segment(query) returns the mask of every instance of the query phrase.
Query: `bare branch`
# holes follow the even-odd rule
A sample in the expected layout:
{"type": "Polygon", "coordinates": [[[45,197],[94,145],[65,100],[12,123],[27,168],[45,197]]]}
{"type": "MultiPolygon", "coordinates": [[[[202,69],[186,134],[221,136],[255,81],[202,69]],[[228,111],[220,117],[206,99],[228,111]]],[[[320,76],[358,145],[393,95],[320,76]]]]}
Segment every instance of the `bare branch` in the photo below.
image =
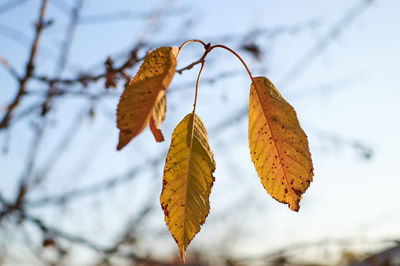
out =
{"type": "Polygon", "coordinates": [[[38,48],[39,41],[43,30],[48,24],[48,23],[44,21],[44,18],[47,6],[48,0],[42,0],[42,3],[38,20],[36,24],[36,30],[35,35],[30,52],[29,58],[26,65],[25,74],[19,81],[19,88],[18,92],[13,101],[9,105],[5,114],[1,120],[0,125],[0,130],[7,127],[10,119],[14,110],[18,105],[21,99],[26,91],[26,85],[29,79],[32,77],[34,69],[34,63],[38,48]]]}

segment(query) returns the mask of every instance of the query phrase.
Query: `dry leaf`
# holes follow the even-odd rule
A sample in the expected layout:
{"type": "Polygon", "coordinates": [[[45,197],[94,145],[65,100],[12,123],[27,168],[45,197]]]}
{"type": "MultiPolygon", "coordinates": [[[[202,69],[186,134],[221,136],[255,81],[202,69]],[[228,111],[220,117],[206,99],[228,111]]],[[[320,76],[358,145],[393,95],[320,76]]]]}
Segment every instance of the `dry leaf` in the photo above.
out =
{"type": "Polygon", "coordinates": [[[163,187],[160,200],[165,216],[165,221],[180,250],[182,259],[185,260],[186,249],[193,237],[200,231],[200,227],[205,221],[210,209],[209,198],[214,180],[213,173],[215,170],[215,164],[212,151],[209,147],[207,133],[205,128],[199,117],[195,115],[194,127],[192,132],[193,118],[193,114],[188,114],[178,125],[175,129],[172,136],[171,145],[168,153],[164,170],[163,187]]]}
{"type": "Polygon", "coordinates": [[[313,176],[313,167],[307,137],[301,128],[295,111],[291,105],[285,101],[272,83],[266,77],[256,77],[250,89],[249,110],[249,142],[251,157],[263,185],[269,194],[278,201],[289,205],[290,210],[299,211],[299,203],[303,194],[309,186],[313,176]]]}
{"type": "Polygon", "coordinates": [[[177,47],[161,47],[147,55],[138,72],[128,85],[122,94],[117,109],[117,126],[120,130],[119,141],[117,148],[119,151],[136,136],[143,131],[152,115],[157,102],[160,98],[160,93],[162,94],[168,87],[172,80],[176,70],[176,61],[177,47]]]}
{"type": "Polygon", "coordinates": [[[166,96],[164,91],[161,91],[158,99],[149,122],[149,126],[151,131],[152,132],[154,137],[157,142],[161,142],[164,141],[164,137],[160,128],[161,123],[164,121],[166,112],[166,96]]]}

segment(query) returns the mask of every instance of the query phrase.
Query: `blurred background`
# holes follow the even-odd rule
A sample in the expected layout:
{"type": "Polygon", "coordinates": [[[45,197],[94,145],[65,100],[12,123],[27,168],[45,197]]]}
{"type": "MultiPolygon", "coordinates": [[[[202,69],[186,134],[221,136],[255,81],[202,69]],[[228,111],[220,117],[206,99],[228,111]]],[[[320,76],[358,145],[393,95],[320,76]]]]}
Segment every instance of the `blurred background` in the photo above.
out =
{"type": "MultiPolygon", "coordinates": [[[[159,202],[164,164],[173,129],[186,114],[192,111],[195,82],[200,65],[176,75],[168,91],[166,121],[161,125],[166,141],[156,144],[148,128],[121,151],[117,153],[116,105],[126,83],[136,72],[147,51],[163,46],[179,46],[185,41],[194,38],[231,47],[243,57],[254,76],[267,76],[297,112],[301,125],[308,136],[315,170],[314,180],[304,195],[298,214],[272,199],[263,188],[250,159],[247,136],[249,77],[237,59],[222,49],[216,49],[208,56],[200,85],[197,113],[206,125],[217,166],[209,216],[188,249],[187,265],[400,265],[400,176],[397,167],[400,160],[399,86],[400,52],[400,4],[399,0],[279,1],[221,1],[38,0],[0,0],[0,265],[180,265],[178,249],[166,226],[159,202]]],[[[178,68],[182,68],[200,58],[203,53],[202,46],[194,43],[184,47],[179,57],[178,68]]]]}

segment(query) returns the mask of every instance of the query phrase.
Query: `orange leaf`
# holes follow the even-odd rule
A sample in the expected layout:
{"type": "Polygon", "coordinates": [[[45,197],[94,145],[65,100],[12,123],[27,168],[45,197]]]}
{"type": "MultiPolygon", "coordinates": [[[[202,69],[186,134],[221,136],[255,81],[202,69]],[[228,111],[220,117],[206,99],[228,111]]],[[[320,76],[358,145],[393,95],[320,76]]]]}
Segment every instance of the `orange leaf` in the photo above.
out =
{"type": "Polygon", "coordinates": [[[149,124],[150,129],[153,134],[154,137],[157,142],[161,142],[164,141],[164,137],[160,128],[161,123],[164,121],[166,112],[166,97],[165,93],[161,93],[163,94],[160,94],[160,98],[157,102],[153,111],[152,115],[150,119],[149,124]]]}
{"type": "Polygon", "coordinates": [[[158,142],[163,142],[165,140],[162,131],[158,128],[156,127],[156,123],[153,118],[154,117],[151,117],[149,123],[149,127],[157,143],[158,142]]]}
{"type": "Polygon", "coordinates": [[[295,111],[291,105],[285,101],[272,83],[266,77],[256,77],[250,89],[249,110],[249,142],[251,157],[263,185],[269,194],[278,201],[289,205],[289,208],[294,211],[299,211],[299,203],[303,194],[309,186],[313,176],[313,167],[307,137],[301,128],[295,111]]]}
{"type": "Polygon", "coordinates": [[[147,55],[138,72],[128,85],[122,94],[117,109],[117,126],[120,130],[119,141],[117,148],[119,150],[121,149],[140,133],[141,133],[147,124],[153,112],[158,100],[162,97],[172,80],[176,70],[176,61],[177,47],[161,47],[147,55]]]}

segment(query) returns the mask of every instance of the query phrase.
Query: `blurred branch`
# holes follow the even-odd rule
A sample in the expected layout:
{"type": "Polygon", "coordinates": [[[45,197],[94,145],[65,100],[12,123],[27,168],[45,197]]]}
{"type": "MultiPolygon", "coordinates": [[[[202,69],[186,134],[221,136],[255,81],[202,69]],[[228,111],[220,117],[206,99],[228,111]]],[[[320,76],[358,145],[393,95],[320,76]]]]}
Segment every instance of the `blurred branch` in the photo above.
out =
{"type": "Polygon", "coordinates": [[[313,85],[302,88],[297,88],[296,91],[291,91],[289,96],[295,99],[308,99],[311,97],[319,97],[323,96],[324,97],[355,85],[362,80],[361,77],[363,73],[354,73],[356,74],[347,75],[343,77],[338,78],[313,85]]]}
{"type": "MultiPolygon", "coordinates": [[[[107,90],[98,92],[90,92],[84,88],[80,90],[71,90],[67,88],[62,88],[56,87],[53,93],[53,97],[67,96],[76,97],[81,97],[91,99],[100,99],[104,97],[118,98],[120,96],[120,92],[107,90]]],[[[210,75],[206,77],[201,80],[202,84],[212,84],[216,82],[236,76],[244,75],[247,73],[242,69],[233,70],[221,71],[221,72],[211,76],[210,75]]],[[[193,82],[183,82],[178,84],[171,86],[171,89],[167,90],[167,94],[174,94],[178,92],[188,90],[193,82]]],[[[42,95],[46,93],[44,90],[30,90],[26,92],[26,95],[35,96],[42,95]]]]}
{"type": "MultiPolygon", "coordinates": [[[[60,55],[56,64],[55,69],[55,75],[59,77],[61,76],[64,69],[66,65],[69,55],[71,46],[73,42],[76,28],[78,23],[84,0],[76,0],[75,5],[71,11],[70,21],[65,34],[64,40],[62,43],[60,51],[60,55]]],[[[42,111],[40,115],[45,116],[49,109],[50,109],[51,101],[55,88],[54,84],[50,82],[48,90],[47,95],[42,105],[42,111]]]]}
{"type": "Polygon", "coordinates": [[[1,15],[23,4],[29,0],[10,0],[0,5],[0,15],[1,15]]]}
{"type": "Polygon", "coordinates": [[[27,202],[26,203],[27,206],[34,207],[52,204],[63,204],[67,202],[72,200],[76,200],[82,197],[94,195],[102,191],[107,190],[127,182],[134,178],[138,177],[139,173],[146,169],[155,167],[157,165],[162,161],[164,157],[164,152],[162,155],[158,157],[150,159],[143,163],[138,166],[133,167],[124,173],[119,175],[108,178],[107,179],[96,184],[70,191],[57,196],[50,196],[27,202]]]}
{"type": "MultiPolygon", "coordinates": [[[[305,53],[305,55],[290,68],[291,70],[278,82],[281,87],[286,87],[289,83],[294,81],[296,76],[294,72],[297,71],[302,72],[306,71],[313,61],[328,47],[331,42],[341,35],[341,33],[349,28],[350,24],[364,12],[375,0],[361,0],[357,5],[351,8],[330,28],[327,31],[322,38],[318,40],[316,45],[312,49],[305,53]]],[[[229,117],[210,129],[210,132],[214,130],[219,130],[230,127],[248,116],[248,106],[246,105],[241,108],[229,117]]],[[[351,146],[357,149],[364,150],[365,158],[369,158],[372,154],[372,150],[361,143],[351,143],[351,146]]],[[[350,144],[347,140],[342,142],[346,144],[350,144]]]]}
{"type": "Polygon", "coordinates": [[[64,1],[65,0],[56,0],[49,2],[60,11],[66,15],[68,18],[71,14],[71,11],[73,8],[69,3],[64,1]]]}
{"type": "MultiPolygon", "coordinates": [[[[139,47],[137,46],[136,48],[132,49],[127,59],[118,67],[114,67],[114,66],[106,68],[106,69],[103,73],[95,75],[91,75],[83,74],[77,76],[79,77],[69,79],[57,78],[50,78],[47,76],[38,76],[32,77],[35,79],[44,83],[58,85],[56,84],[73,85],[81,84],[85,87],[89,85],[89,83],[94,82],[111,75],[115,78],[121,77],[125,79],[126,77],[124,71],[134,66],[139,60],[137,58],[137,54],[139,47]]],[[[111,57],[108,57],[105,63],[105,65],[109,64],[110,66],[110,61],[109,61],[111,57]]]]}
{"type": "Polygon", "coordinates": [[[36,110],[39,110],[42,105],[41,103],[35,103],[27,107],[21,111],[17,113],[13,116],[13,124],[14,124],[20,120],[21,120],[26,117],[30,115],[34,115],[36,110]]]}
{"type": "MultiPolygon", "coordinates": [[[[83,16],[81,13],[84,0],[75,0],[75,7],[68,2],[61,0],[50,1],[66,15],[70,20],[60,51],[60,56],[56,62],[53,75],[36,75],[34,71],[34,65],[42,30],[51,23],[43,21],[48,0],[43,0],[35,35],[27,62],[24,76],[20,77],[15,69],[0,55],[0,61],[14,78],[19,81],[19,90],[0,123],[0,129],[7,128],[10,124],[32,113],[39,114],[38,110],[42,107],[41,128],[36,131],[30,150],[27,167],[15,199],[10,203],[0,195],[0,219],[6,216],[15,219],[17,226],[24,221],[28,221],[36,226],[44,237],[51,236],[84,246],[101,254],[105,262],[112,256],[119,256],[148,265],[172,265],[141,256],[131,251],[125,252],[137,239],[137,226],[142,223],[154,207],[151,200],[147,200],[125,225],[110,246],[102,246],[79,235],[70,234],[56,227],[48,225],[41,219],[29,214],[30,208],[40,211],[49,206],[62,204],[87,197],[94,197],[100,193],[124,184],[138,177],[146,170],[157,169],[164,159],[166,151],[161,149],[160,154],[144,161],[121,174],[109,177],[101,181],[97,181],[93,184],[67,191],[63,187],[60,194],[45,196],[39,191],[40,198],[28,197],[27,177],[31,176],[34,169],[35,177],[34,182],[39,183],[43,181],[60,159],[69,146],[71,141],[78,132],[83,123],[87,108],[81,112],[74,110],[76,116],[61,134],[60,140],[53,142],[48,156],[43,161],[43,167],[37,171],[34,167],[38,156],[37,152],[44,128],[48,126],[47,117],[43,118],[49,108],[50,101],[57,96],[70,96],[86,97],[89,102],[105,97],[118,97],[118,92],[107,90],[97,91],[87,87],[104,78],[106,87],[115,87],[120,80],[129,81],[130,77],[126,72],[140,61],[137,57],[139,49],[147,47],[154,47],[165,45],[166,41],[159,45],[144,41],[162,14],[167,15],[180,13],[178,12],[164,12],[175,1],[164,1],[161,6],[149,15],[139,15],[148,17],[148,25],[144,28],[136,43],[129,46],[131,51],[127,54],[123,54],[120,58],[110,56],[102,60],[103,65],[100,74],[80,74],[66,78],[61,74],[67,65],[72,43],[77,26],[83,24],[108,22],[134,18],[135,13],[124,11],[113,13],[83,16]],[[29,95],[38,96],[44,99],[44,104],[30,103],[19,112],[15,111],[22,98],[29,95]],[[42,84],[44,88],[36,90],[28,89],[26,85],[30,79],[42,84]]],[[[263,29],[257,29],[246,34],[229,34],[206,39],[217,43],[238,42],[237,46],[254,55],[261,54],[258,46],[248,43],[248,39],[264,37],[270,39],[286,34],[294,34],[317,27],[319,23],[314,19],[306,22],[263,29]]],[[[357,11],[349,10],[317,43],[311,52],[306,53],[309,57],[306,62],[299,61],[294,64],[292,70],[296,70],[301,65],[301,72],[305,70],[326,47],[346,29],[350,24],[373,0],[364,0],[362,5],[357,6],[357,11]]],[[[248,108],[247,104],[234,112],[226,119],[210,128],[210,133],[221,133],[233,126],[247,116],[248,108]]],[[[230,70],[213,75],[203,79],[202,83],[213,83],[222,79],[245,73],[241,70],[230,70]]],[[[215,217],[220,220],[238,208],[242,208],[248,206],[248,199],[239,201],[244,205],[238,204],[215,217]]],[[[168,93],[172,93],[186,89],[190,83],[182,83],[174,86],[168,93]]],[[[275,258],[286,254],[283,249],[264,255],[268,258],[275,258]]],[[[363,146],[347,140],[343,142],[357,149],[363,149],[363,146]]],[[[340,136],[327,134],[327,139],[341,140],[340,136]]],[[[201,61],[196,61],[177,72],[189,69],[201,61]]],[[[183,41],[181,40],[168,42],[174,45],[183,41]]],[[[292,80],[283,78],[283,82],[287,83],[292,80]]],[[[232,260],[232,265],[238,261],[232,260]]],[[[116,117],[113,109],[112,116],[116,117]]]]}
{"type": "Polygon", "coordinates": [[[281,87],[286,87],[289,82],[292,82],[302,74],[318,57],[324,51],[331,45],[333,41],[340,37],[343,33],[345,31],[349,29],[351,24],[367,10],[376,0],[360,0],[357,4],[344,13],[344,15],[320,38],[316,42],[314,46],[313,46],[301,56],[299,60],[284,74],[279,83],[280,83],[281,87]]]}
{"type": "MultiPolygon", "coordinates": [[[[30,177],[32,176],[32,175],[36,160],[37,161],[40,144],[43,137],[45,127],[45,123],[43,122],[44,123],[40,123],[32,125],[34,130],[33,129],[34,132],[31,145],[28,151],[28,155],[27,162],[25,165],[25,170],[24,170],[20,179],[20,191],[22,190],[26,191],[29,184],[30,177]]],[[[22,199],[20,201],[22,204],[22,199]]]]}
{"type": "MultiPolygon", "coordinates": [[[[141,209],[140,211],[139,211],[131,217],[124,227],[118,238],[110,249],[114,252],[118,251],[122,245],[133,246],[136,242],[138,240],[137,237],[138,226],[147,218],[149,214],[154,208],[153,204],[153,200],[149,198],[141,209]]],[[[105,261],[109,258],[105,253],[101,261],[105,261]]]]}
{"type": "Polygon", "coordinates": [[[60,76],[66,65],[70,50],[74,37],[76,29],[77,26],[80,19],[80,15],[82,11],[82,7],[84,3],[85,0],[76,0],[76,4],[75,5],[71,11],[70,21],[68,25],[64,39],[62,43],[60,54],[60,56],[56,65],[56,69],[55,70],[56,75],[60,76]]]}
{"type": "MultiPolygon", "coordinates": [[[[261,36],[266,35],[269,39],[284,33],[292,34],[297,33],[306,29],[315,27],[317,23],[315,19],[307,21],[301,23],[297,23],[294,25],[284,26],[280,26],[268,29],[260,29],[253,31],[251,35],[255,35],[259,34],[261,36]]],[[[38,80],[47,83],[69,85],[82,84],[86,86],[91,82],[95,82],[107,75],[107,70],[104,73],[93,75],[84,74],[79,76],[76,78],[67,79],[55,78],[49,78],[45,76],[38,76],[32,77],[38,80]]],[[[215,42],[220,42],[236,40],[238,35],[225,35],[227,36],[218,37],[217,39],[211,38],[215,42]]],[[[146,44],[146,46],[151,47],[155,47],[165,45],[176,45],[177,43],[181,43],[185,40],[176,40],[167,43],[163,43],[155,44],[157,43],[146,44]]],[[[187,69],[189,69],[200,62],[197,61],[181,69],[177,70],[178,73],[180,73],[187,69]]],[[[128,67],[122,66],[122,67],[114,69],[116,73],[120,72],[126,69],[128,67]]],[[[68,92],[64,90],[59,90],[55,93],[60,95],[68,92]]],[[[83,95],[86,93],[80,93],[72,92],[72,94],[79,94],[83,95]]],[[[133,51],[137,52],[138,46],[133,51]]],[[[140,61],[143,59],[137,59],[136,57],[136,61],[140,61]]],[[[206,38],[203,40],[209,40],[210,38],[206,38]]],[[[131,52],[131,57],[132,55],[132,50],[131,52]]]]}
{"type": "MultiPolygon", "coordinates": [[[[154,13],[150,13],[143,11],[129,11],[123,10],[121,11],[112,12],[97,14],[86,14],[81,17],[79,24],[92,24],[107,23],[125,20],[142,20],[147,18],[154,13]]],[[[181,9],[179,10],[175,10],[164,12],[162,15],[163,17],[174,16],[183,14],[188,11],[185,9],[181,9]]]]}
{"type": "Polygon", "coordinates": [[[36,184],[40,183],[44,180],[47,175],[56,164],[63,154],[72,140],[79,131],[78,129],[80,128],[85,118],[84,113],[87,113],[87,107],[83,107],[82,111],[78,112],[67,129],[66,129],[64,134],[61,138],[59,142],[55,144],[47,159],[43,164],[44,166],[42,169],[38,170],[36,175],[33,181],[36,184]]]}
{"type": "MultiPolygon", "coordinates": [[[[83,246],[96,251],[106,256],[121,257],[133,261],[141,263],[146,263],[143,265],[166,266],[171,266],[172,264],[147,257],[141,256],[134,252],[132,248],[127,251],[120,250],[118,246],[114,246],[108,247],[100,245],[81,236],[74,235],[66,232],[54,227],[47,224],[42,220],[38,218],[28,214],[20,212],[20,215],[26,220],[36,225],[39,230],[45,235],[50,233],[54,237],[69,241],[76,244],[83,246]]],[[[189,263],[184,264],[190,266],[199,266],[199,264],[193,264],[189,263]]]]}
{"type": "MultiPolygon", "coordinates": [[[[247,42],[250,38],[265,38],[270,40],[274,39],[283,35],[292,35],[317,28],[320,24],[320,21],[316,19],[311,19],[309,20],[301,21],[288,25],[279,25],[271,27],[262,28],[254,29],[252,28],[245,32],[238,34],[223,34],[216,36],[207,36],[199,37],[199,39],[216,44],[217,43],[230,43],[234,42],[242,44],[247,42]]],[[[158,47],[167,45],[171,46],[183,43],[183,42],[187,41],[187,38],[181,38],[173,40],[169,40],[162,42],[148,42],[145,47],[158,47]]]]}
{"type": "Polygon", "coordinates": [[[324,141],[328,141],[332,142],[335,146],[342,146],[349,147],[358,152],[361,158],[368,160],[372,158],[373,154],[373,149],[368,145],[357,139],[353,139],[349,138],[343,136],[328,130],[324,130],[316,127],[314,126],[310,126],[314,135],[318,138],[322,139],[324,141]]]}
{"type": "Polygon", "coordinates": [[[28,44],[28,38],[25,34],[18,30],[13,28],[6,25],[0,24],[0,35],[1,35],[10,39],[14,41],[24,47],[28,44]]]}
{"type": "Polygon", "coordinates": [[[0,54],[0,63],[7,69],[10,74],[11,75],[16,79],[18,80],[19,79],[19,75],[12,65],[0,54]]]}
{"type": "Polygon", "coordinates": [[[324,239],[316,241],[308,242],[301,242],[297,243],[274,250],[276,251],[267,252],[258,256],[246,257],[248,258],[231,259],[234,261],[248,264],[249,263],[263,262],[272,261],[278,258],[287,257],[291,254],[302,251],[309,248],[318,247],[320,248],[326,246],[333,245],[337,246],[342,247],[353,245],[360,243],[366,244],[367,243],[375,243],[373,244],[382,243],[387,244],[392,243],[396,243],[399,241],[396,239],[385,239],[373,240],[366,238],[360,238],[356,239],[352,238],[344,238],[342,239],[324,239]]]}
{"type": "Polygon", "coordinates": [[[39,16],[38,20],[35,27],[36,30],[34,39],[31,48],[29,57],[26,66],[25,70],[25,74],[19,81],[19,89],[13,101],[9,105],[5,114],[1,120],[0,125],[0,130],[7,127],[10,119],[14,110],[18,105],[26,90],[26,85],[29,79],[32,77],[34,69],[34,61],[37,53],[39,41],[44,28],[49,25],[49,22],[44,21],[44,18],[47,6],[48,0],[42,0],[39,16]]]}
{"type": "Polygon", "coordinates": [[[118,256],[131,259],[131,260],[141,262],[146,262],[161,265],[169,265],[155,260],[141,257],[132,251],[128,252],[118,252],[112,247],[110,248],[101,246],[80,236],[75,235],[62,231],[61,230],[46,224],[41,220],[33,216],[29,215],[25,213],[21,213],[22,217],[36,225],[44,234],[50,233],[59,238],[64,239],[69,241],[86,247],[99,252],[110,255],[118,256]]]}
{"type": "Polygon", "coordinates": [[[149,16],[147,19],[148,21],[147,26],[143,28],[143,29],[137,40],[138,46],[143,46],[148,35],[149,35],[153,28],[159,20],[162,14],[167,11],[167,9],[171,7],[174,3],[177,0],[166,0],[168,1],[161,2],[161,4],[156,8],[154,10],[149,16]]]}
{"type": "Polygon", "coordinates": [[[396,245],[385,250],[377,253],[370,256],[364,260],[358,263],[352,264],[354,266],[374,266],[379,265],[390,266],[399,265],[400,261],[400,242],[396,241],[395,243],[396,245]]]}

